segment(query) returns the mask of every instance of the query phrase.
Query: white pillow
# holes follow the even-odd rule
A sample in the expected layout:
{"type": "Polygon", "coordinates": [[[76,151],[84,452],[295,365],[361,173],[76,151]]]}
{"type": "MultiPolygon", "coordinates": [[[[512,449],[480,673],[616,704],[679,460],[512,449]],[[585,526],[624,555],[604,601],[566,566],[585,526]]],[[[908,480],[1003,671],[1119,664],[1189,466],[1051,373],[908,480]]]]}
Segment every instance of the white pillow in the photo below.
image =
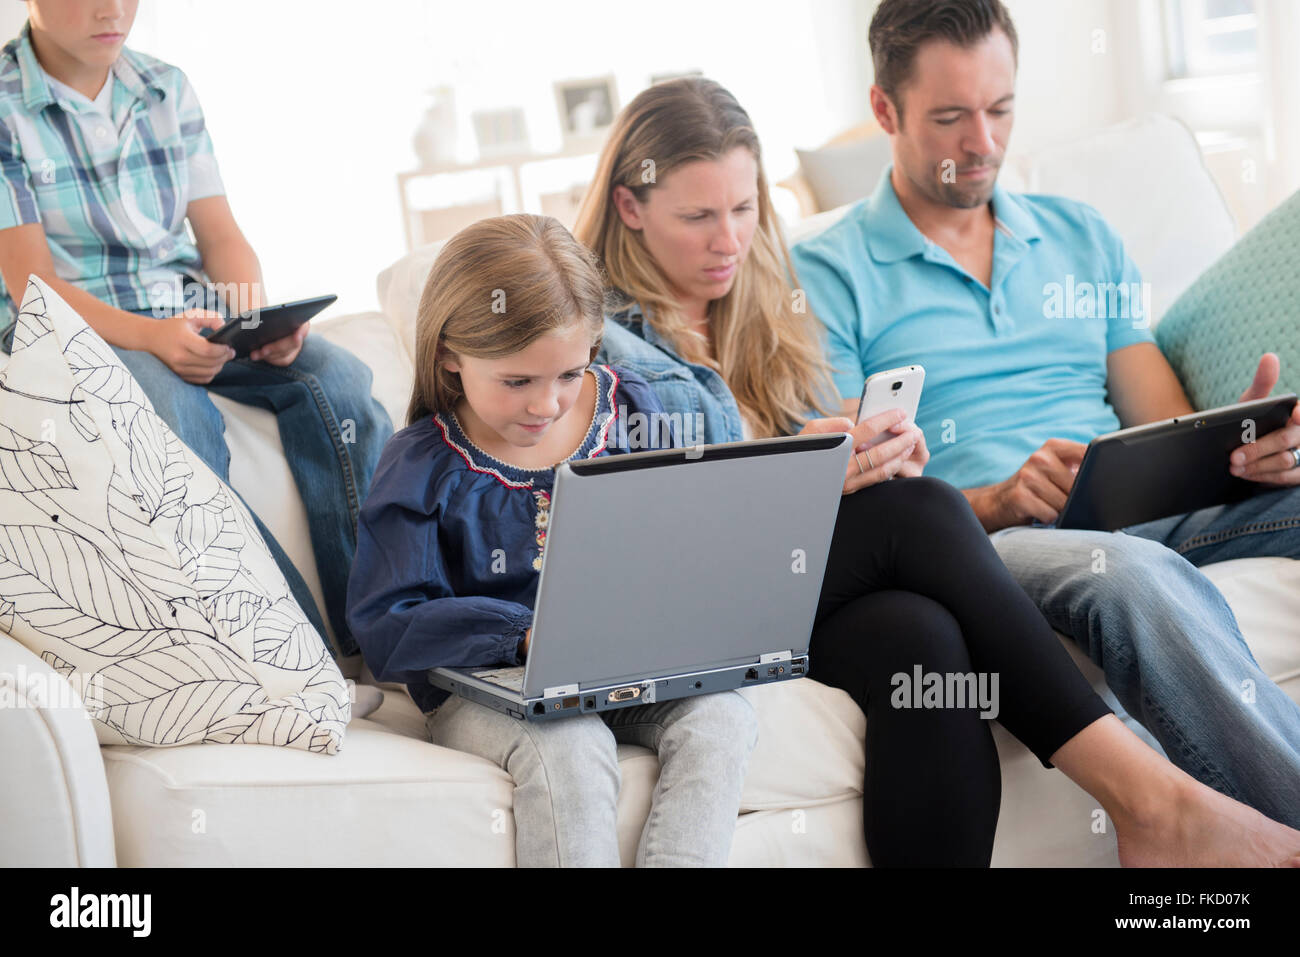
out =
{"type": "Polygon", "coordinates": [[[377,278],[377,290],[381,308],[412,362],[416,362],[415,349],[415,334],[418,306],[427,278],[446,240],[416,247],[380,273],[377,278]]]}
{"type": "Polygon", "coordinates": [[[0,627],[76,683],[102,744],[177,745],[202,742],[276,744],[331,754],[339,749],[350,712],[349,691],[336,665],[298,605],[243,504],[159,418],[142,390],[105,342],[49,286],[32,277],[17,322],[12,355],[0,373],[0,627]]]}
{"type": "Polygon", "coordinates": [[[801,171],[813,194],[819,211],[828,211],[857,201],[871,194],[876,187],[882,173],[892,160],[891,139],[881,131],[872,135],[844,143],[832,144],[813,150],[796,150],[801,171]]]}

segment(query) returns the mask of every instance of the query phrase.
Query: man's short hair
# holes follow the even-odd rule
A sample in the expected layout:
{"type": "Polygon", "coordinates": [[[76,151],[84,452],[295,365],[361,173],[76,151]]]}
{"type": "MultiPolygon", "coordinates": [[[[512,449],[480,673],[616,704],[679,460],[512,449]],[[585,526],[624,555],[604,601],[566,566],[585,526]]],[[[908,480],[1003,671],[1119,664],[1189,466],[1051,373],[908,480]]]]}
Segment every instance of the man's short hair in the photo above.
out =
{"type": "Polygon", "coordinates": [[[1000,28],[1010,40],[1014,56],[1018,56],[1018,39],[1011,17],[1000,0],[882,0],[869,26],[868,39],[875,72],[875,82],[902,113],[897,91],[910,80],[917,52],[925,42],[943,39],[960,47],[969,47],[984,39],[996,28],[1000,28]]]}

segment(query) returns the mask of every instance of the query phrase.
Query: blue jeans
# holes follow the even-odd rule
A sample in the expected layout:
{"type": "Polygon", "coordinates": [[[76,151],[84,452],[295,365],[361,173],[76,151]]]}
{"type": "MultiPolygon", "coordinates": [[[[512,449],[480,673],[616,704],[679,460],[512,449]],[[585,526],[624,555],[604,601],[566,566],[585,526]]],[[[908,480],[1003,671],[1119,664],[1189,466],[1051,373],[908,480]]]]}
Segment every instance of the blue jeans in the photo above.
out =
{"type": "MultiPolygon", "coordinates": [[[[352,655],[359,650],[345,622],[346,585],[355,549],[357,516],[382,448],[393,430],[387,413],[370,395],[372,372],[362,361],[317,335],[308,334],[298,357],[287,368],[245,359],[230,360],[206,387],[186,383],[151,353],[114,348],[166,423],[225,482],[229,482],[230,453],[224,438],[225,421],[206,393],[211,391],[241,403],[275,412],[286,457],[307,512],[310,533],[328,616],[337,641],[336,655],[352,655]]],[[[323,637],[327,637],[308,586],[257,515],[252,516],[304,611],[323,637]]]]}
{"type": "Polygon", "coordinates": [[[1108,685],[1125,709],[1153,734],[1175,764],[1204,783],[1292,827],[1300,827],[1300,708],[1258,668],[1224,597],[1196,567],[1230,559],[1261,556],[1300,557],[1300,488],[1267,491],[1245,501],[1136,525],[1114,533],[1023,527],[996,532],[991,539],[1003,561],[1054,627],[1068,635],[1103,669],[1108,685]]]}

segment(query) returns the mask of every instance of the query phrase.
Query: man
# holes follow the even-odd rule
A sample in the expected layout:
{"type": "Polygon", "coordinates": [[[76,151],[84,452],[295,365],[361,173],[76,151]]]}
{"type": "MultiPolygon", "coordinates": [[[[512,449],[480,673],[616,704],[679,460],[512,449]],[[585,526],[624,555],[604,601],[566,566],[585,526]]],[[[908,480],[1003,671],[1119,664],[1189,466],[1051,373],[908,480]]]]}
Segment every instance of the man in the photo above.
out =
{"type": "MultiPolygon", "coordinates": [[[[28,25],[0,53],[0,326],[6,350],[29,274],[45,279],[115,350],[172,430],[224,480],[228,479],[230,454],[223,437],[224,423],[206,390],[276,412],[287,457],[308,509],[313,547],[339,651],[348,655],[357,649],[346,628],[344,597],[355,541],[356,517],[380,451],[392,429],[386,413],[370,396],[371,372],[351,355],[308,334],[308,327],[253,352],[248,360],[233,360],[233,349],[208,342],[198,332],[223,324],[222,310],[238,313],[263,305],[260,264],[230,212],[199,103],[181,70],[122,47],[136,14],[137,0],[28,0],[28,25]]],[[[259,520],[258,525],[308,617],[326,635],[307,586],[259,520]]]]}
{"type": "MultiPolygon", "coordinates": [[[[868,33],[877,77],[871,92],[872,111],[892,142],[893,162],[874,193],[828,231],[794,248],[794,265],[811,307],[827,327],[827,349],[847,408],[855,406],[866,372],[918,363],[928,370],[918,423],[930,438],[929,473],[962,488],[1008,567],[1057,629],[1072,636],[1102,669],[1119,701],[1152,732],[1175,763],[1204,782],[1290,826],[1300,826],[1300,709],[1262,673],[1250,654],[1226,601],[1195,566],[1250,555],[1300,556],[1300,491],[1300,407],[1287,426],[1231,453],[1232,471],[1271,489],[1239,505],[1202,510],[1109,533],[1049,529],[1064,504],[1088,441],[1100,433],[1192,412],[1180,383],[1155,344],[1135,302],[1094,318],[1062,319],[1045,306],[1044,289],[1068,281],[1127,284],[1141,281],[1117,236],[1091,207],[1060,198],[1009,194],[995,183],[1012,128],[1017,41],[1013,24],[999,0],[882,0],[868,33]]],[[[1277,358],[1269,353],[1242,399],[1267,396],[1278,376],[1277,358]]]]}

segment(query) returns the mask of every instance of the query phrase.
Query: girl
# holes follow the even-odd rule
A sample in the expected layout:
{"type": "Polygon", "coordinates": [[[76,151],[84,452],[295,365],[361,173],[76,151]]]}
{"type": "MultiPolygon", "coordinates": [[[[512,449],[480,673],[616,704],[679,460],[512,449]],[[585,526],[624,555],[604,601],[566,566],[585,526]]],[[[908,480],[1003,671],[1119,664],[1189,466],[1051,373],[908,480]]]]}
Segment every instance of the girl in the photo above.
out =
{"type": "MultiPolygon", "coordinates": [[[[603,281],[593,258],[554,218],[514,214],[478,222],[450,239],[431,271],[418,308],[416,381],[405,428],[392,437],[383,452],[359,521],[358,549],[348,589],[348,618],[371,670],[381,680],[405,680],[436,744],[480,755],[505,769],[515,780],[516,855],[519,866],[619,865],[615,823],[619,780],[616,742],[635,743],[658,751],[662,768],[636,856],[637,866],[724,865],[728,859],[747,761],[758,735],[752,706],[738,692],[727,692],[542,723],[523,722],[431,687],[424,676],[431,667],[519,665],[525,661],[557,463],[625,451],[611,446],[615,415],[660,412],[662,407],[640,376],[593,364],[603,329],[603,281]]],[[[592,542],[616,560],[620,542],[592,542]]]]}
{"type": "Polygon", "coordinates": [[[890,706],[893,674],[985,672],[1000,675],[1000,721],[1048,766],[1055,765],[1100,801],[1115,823],[1121,864],[1272,864],[1297,858],[1300,834],[1196,782],[1142,743],[1092,692],[1031,600],[1008,573],[960,491],[919,474],[929,456],[922,435],[887,412],[854,427],[851,419],[809,417],[838,409],[812,320],[792,288],[793,269],[771,207],[758,141],[748,115],[724,88],[704,78],[685,78],[655,85],[639,94],[616,118],[574,231],[598,255],[623,303],[606,325],[605,354],[647,376],[670,412],[704,409],[708,442],[795,432],[852,431],[860,448],[885,430],[893,437],[851,459],[810,646],[811,677],[848,691],[867,715],[863,821],[869,853],[876,865],[988,865],[1000,802],[1000,770],[989,726],[975,709],[901,709],[890,706]],[[654,180],[643,177],[645,158],[655,162],[654,180]]]}

